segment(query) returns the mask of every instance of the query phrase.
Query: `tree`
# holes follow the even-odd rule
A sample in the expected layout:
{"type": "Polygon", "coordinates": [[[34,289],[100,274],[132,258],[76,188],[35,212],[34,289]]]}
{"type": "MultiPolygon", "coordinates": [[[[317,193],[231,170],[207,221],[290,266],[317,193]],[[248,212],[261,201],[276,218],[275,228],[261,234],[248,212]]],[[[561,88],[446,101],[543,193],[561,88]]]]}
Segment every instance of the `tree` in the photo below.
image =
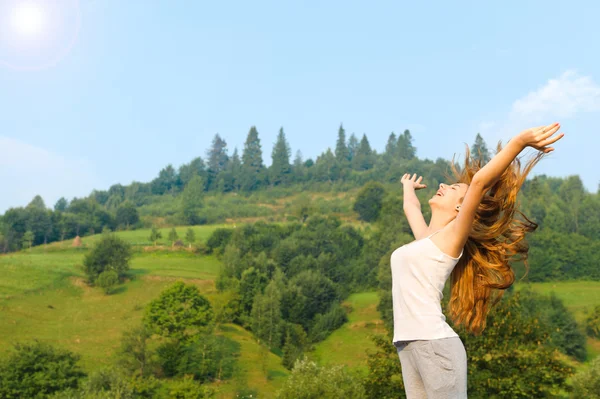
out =
{"type": "Polygon", "coordinates": [[[280,307],[281,299],[281,293],[275,281],[271,281],[265,289],[264,294],[257,294],[254,299],[251,315],[252,323],[252,331],[256,337],[270,348],[279,348],[281,341],[282,320],[280,307]]]}
{"type": "Polygon", "coordinates": [[[388,140],[385,149],[385,157],[386,157],[388,161],[390,161],[395,158],[395,157],[397,153],[398,140],[394,132],[393,132],[389,135],[388,140]]]}
{"type": "Polygon", "coordinates": [[[12,352],[0,362],[0,398],[38,398],[47,397],[52,394],[69,388],[77,388],[80,380],[86,375],[78,364],[80,356],[67,350],[57,348],[45,343],[35,342],[25,344],[15,344],[12,352]]]}
{"type": "Polygon", "coordinates": [[[64,212],[67,210],[68,206],[69,205],[67,200],[63,197],[61,197],[56,203],[54,207],[54,210],[58,212],[64,212]]]}
{"type": "Polygon", "coordinates": [[[192,228],[188,228],[186,234],[186,240],[188,243],[190,248],[191,248],[193,243],[195,243],[196,239],[195,232],[192,228]]]}
{"type": "Polygon", "coordinates": [[[101,273],[100,274],[97,279],[96,284],[98,287],[102,288],[107,296],[111,292],[113,288],[117,285],[119,281],[119,277],[117,273],[113,270],[109,270],[101,273]]]}
{"type": "Polygon", "coordinates": [[[84,270],[88,277],[89,282],[95,283],[99,275],[105,271],[115,271],[119,277],[122,277],[129,268],[129,261],[132,255],[131,246],[126,242],[114,234],[103,234],[99,241],[91,251],[85,255],[83,263],[84,265],[84,270]]]}
{"type": "Polygon", "coordinates": [[[144,323],[155,333],[164,337],[173,338],[179,341],[188,341],[196,335],[207,331],[212,324],[213,318],[213,313],[212,308],[208,300],[199,292],[198,288],[194,285],[178,282],[173,285],[161,293],[160,297],[154,300],[147,306],[144,318],[144,323]]]}
{"type": "Polygon", "coordinates": [[[335,154],[336,161],[343,167],[347,167],[350,156],[348,148],[346,142],[346,138],[345,131],[341,123],[338,132],[338,138],[336,143],[335,154]]]}
{"type": "Polygon", "coordinates": [[[362,171],[370,169],[373,167],[375,158],[372,150],[366,135],[364,133],[353,159],[353,168],[356,170],[362,171]]]}
{"type": "Polygon", "coordinates": [[[159,172],[159,176],[151,182],[152,193],[156,195],[162,195],[169,192],[172,192],[176,186],[177,182],[177,174],[173,166],[169,164],[159,172]]]}
{"type": "Polygon", "coordinates": [[[576,399],[600,399],[600,356],[598,356],[593,360],[591,361],[588,368],[577,373],[573,378],[572,387],[573,385],[573,390],[571,398],[576,399]]]}
{"type": "Polygon", "coordinates": [[[124,226],[128,231],[131,225],[132,226],[139,222],[139,215],[137,209],[134,204],[128,201],[126,201],[117,208],[115,221],[118,226],[124,226]]]}
{"type": "Polygon", "coordinates": [[[354,133],[352,133],[349,138],[348,141],[348,146],[347,144],[349,160],[352,162],[358,152],[359,144],[358,140],[354,133]]]}
{"type": "Polygon", "coordinates": [[[379,216],[382,206],[385,193],[385,189],[381,183],[375,182],[368,182],[359,192],[353,207],[353,210],[358,213],[360,219],[369,222],[374,222],[379,216]]]}
{"type": "Polygon", "coordinates": [[[198,213],[203,206],[204,182],[200,176],[196,175],[190,181],[184,189],[181,201],[181,214],[184,223],[191,225],[199,224],[202,220],[198,213]]]}
{"type": "Polygon", "coordinates": [[[357,399],[366,399],[367,397],[359,378],[351,372],[347,370],[345,366],[319,366],[316,363],[305,358],[296,362],[291,375],[286,380],[282,389],[277,392],[276,399],[334,399],[338,398],[357,399]]]}
{"type": "Polygon", "coordinates": [[[490,153],[486,144],[484,140],[481,135],[477,133],[474,144],[472,146],[470,151],[472,157],[476,160],[480,161],[482,166],[489,162],[491,158],[490,153]]]}
{"type": "Polygon", "coordinates": [[[416,150],[412,142],[412,136],[408,128],[403,134],[398,137],[397,147],[398,155],[399,159],[410,160],[416,157],[416,150]]]}
{"type": "Polygon", "coordinates": [[[172,243],[172,246],[174,246],[175,242],[179,237],[177,232],[175,228],[173,227],[169,233],[168,238],[172,243]]]}
{"type": "Polygon", "coordinates": [[[149,237],[150,242],[154,242],[155,247],[156,245],[158,240],[162,238],[162,235],[160,231],[153,225],[151,229],[151,233],[149,237]]]}
{"type": "Polygon", "coordinates": [[[291,151],[284,134],[283,128],[280,128],[278,136],[272,152],[272,163],[270,168],[271,184],[276,185],[285,184],[290,181],[291,168],[290,161],[290,153],[291,151]]]}
{"type": "Polygon", "coordinates": [[[127,370],[131,374],[142,377],[148,376],[152,370],[155,362],[154,354],[152,350],[149,346],[149,341],[152,335],[151,329],[142,324],[125,331],[122,336],[120,348],[117,352],[118,364],[127,370]]]}
{"type": "Polygon", "coordinates": [[[263,179],[263,171],[264,167],[262,157],[262,152],[257,130],[255,126],[252,126],[247,137],[242,155],[241,186],[242,190],[247,191],[251,191],[261,186],[263,179]]]}
{"type": "Polygon", "coordinates": [[[210,149],[207,154],[208,162],[208,178],[209,180],[207,186],[213,190],[218,182],[217,177],[222,171],[224,171],[229,161],[229,157],[227,153],[227,142],[218,135],[217,133],[214,138],[210,149]]]}
{"type": "Polygon", "coordinates": [[[28,248],[30,249],[32,247],[34,239],[34,235],[32,231],[31,230],[27,230],[23,236],[22,240],[22,244],[23,248],[28,248]]]}

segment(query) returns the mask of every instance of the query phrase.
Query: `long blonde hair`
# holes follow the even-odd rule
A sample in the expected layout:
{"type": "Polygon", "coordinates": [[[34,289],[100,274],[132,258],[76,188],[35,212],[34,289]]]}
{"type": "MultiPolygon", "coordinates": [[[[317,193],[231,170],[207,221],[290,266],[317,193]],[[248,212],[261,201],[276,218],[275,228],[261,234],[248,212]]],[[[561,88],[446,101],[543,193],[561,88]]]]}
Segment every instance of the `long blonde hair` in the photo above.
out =
{"type": "MultiPolygon", "coordinates": [[[[526,163],[522,169],[520,159],[516,158],[503,173],[499,179],[484,196],[477,210],[473,225],[464,249],[463,255],[451,274],[451,292],[449,304],[449,314],[455,325],[462,325],[470,332],[478,334],[485,330],[487,316],[491,306],[500,300],[505,290],[515,282],[515,275],[511,266],[511,262],[522,261],[528,271],[527,257],[529,248],[524,236],[535,230],[537,225],[518,210],[517,195],[529,172],[540,161],[544,154],[540,152],[526,163]]],[[[452,161],[452,171],[460,183],[470,184],[475,174],[482,166],[480,159],[473,159],[467,146],[464,166],[460,167],[452,161]]],[[[499,143],[497,148],[499,153],[502,147],[499,143]]]]}

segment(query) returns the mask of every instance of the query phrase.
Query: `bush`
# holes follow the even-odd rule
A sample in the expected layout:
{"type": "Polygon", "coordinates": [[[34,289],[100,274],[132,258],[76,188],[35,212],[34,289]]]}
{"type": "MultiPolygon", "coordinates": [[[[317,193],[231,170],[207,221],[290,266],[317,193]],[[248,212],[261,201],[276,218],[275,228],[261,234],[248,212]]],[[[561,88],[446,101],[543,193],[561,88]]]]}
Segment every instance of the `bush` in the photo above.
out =
{"type": "Polygon", "coordinates": [[[359,378],[357,378],[343,366],[335,366],[331,367],[323,366],[319,366],[315,363],[306,359],[296,362],[291,375],[286,381],[282,389],[277,393],[276,398],[281,399],[336,399],[340,398],[351,399],[361,399],[366,398],[365,392],[359,378]]]}
{"type": "Polygon", "coordinates": [[[94,283],[100,274],[105,271],[112,270],[116,272],[120,278],[129,269],[129,261],[132,255],[131,246],[126,242],[114,234],[104,234],[94,248],[84,257],[84,270],[87,275],[90,282],[94,283]]]}
{"type": "Polygon", "coordinates": [[[600,305],[598,305],[591,312],[586,319],[586,330],[587,334],[591,337],[600,338],[600,305]]]}
{"type": "Polygon", "coordinates": [[[186,377],[181,380],[178,380],[172,383],[169,392],[169,399],[199,399],[210,398],[214,396],[214,392],[210,388],[202,386],[202,385],[196,382],[190,377],[186,377]]]}
{"type": "Polygon", "coordinates": [[[98,277],[96,283],[97,286],[103,289],[106,294],[108,294],[112,291],[113,287],[117,285],[119,281],[119,277],[117,273],[113,270],[108,270],[101,273],[98,277]]]}
{"type": "Polygon", "coordinates": [[[588,369],[578,373],[573,378],[572,384],[573,388],[572,398],[577,399],[600,399],[600,355],[592,361],[588,369]]]}
{"type": "Polygon", "coordinates": [[[322,341],[334,331],[348,321],[347,313],[343,307],[338,303],[334,303],[328,312],[323,315],[320,314],[315,317],[315,322],[310,331],[310,340],[314,343],[322,341]]]}
{"type": "Polygon", "coordinates": [[[48,344],[37,342],[27,344],[14,344],[14,352],[0,363],[0,398],[44,398],[54,393],[70,388],[77,388],[80,380],[85,374],[78,365],[79,356],[67,350],[59,349],[48,344]]]}
{"type": "Polygon", "coordinates": [[[368,222],[374,222],[379,216],[382,207],[383,199],[385,195],[385,189],[381,183],[375,182],[368,182],[359,192],[353,207],[353,210],[357,212],[361,220],[368,222]]]}

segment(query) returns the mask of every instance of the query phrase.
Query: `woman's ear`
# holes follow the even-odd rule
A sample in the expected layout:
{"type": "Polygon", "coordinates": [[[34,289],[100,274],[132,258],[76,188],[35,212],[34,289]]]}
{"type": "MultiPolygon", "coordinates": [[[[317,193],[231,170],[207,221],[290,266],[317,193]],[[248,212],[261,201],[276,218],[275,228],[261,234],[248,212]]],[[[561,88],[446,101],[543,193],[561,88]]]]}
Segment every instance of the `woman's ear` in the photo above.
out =
{"type": "Polygon", "coordinates": [[[460,207],[462,206],[458,205],[456,207],[456,211],[460,211],[460,207]]]}

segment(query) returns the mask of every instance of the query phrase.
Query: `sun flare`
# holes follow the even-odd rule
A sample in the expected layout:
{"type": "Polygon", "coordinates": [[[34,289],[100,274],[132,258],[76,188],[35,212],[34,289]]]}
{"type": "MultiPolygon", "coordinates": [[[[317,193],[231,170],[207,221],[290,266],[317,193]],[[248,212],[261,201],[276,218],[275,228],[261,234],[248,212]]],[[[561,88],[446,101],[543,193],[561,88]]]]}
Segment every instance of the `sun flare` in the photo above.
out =
{"type": "Polygon", "coordinates": [[[20,34],[29,36],[38,34],[42,30],[44,21],[42,9],[37,5],[33,3],[22,3],[15,7],[12,14],[12,26],[14,30],[20,34]]]}

